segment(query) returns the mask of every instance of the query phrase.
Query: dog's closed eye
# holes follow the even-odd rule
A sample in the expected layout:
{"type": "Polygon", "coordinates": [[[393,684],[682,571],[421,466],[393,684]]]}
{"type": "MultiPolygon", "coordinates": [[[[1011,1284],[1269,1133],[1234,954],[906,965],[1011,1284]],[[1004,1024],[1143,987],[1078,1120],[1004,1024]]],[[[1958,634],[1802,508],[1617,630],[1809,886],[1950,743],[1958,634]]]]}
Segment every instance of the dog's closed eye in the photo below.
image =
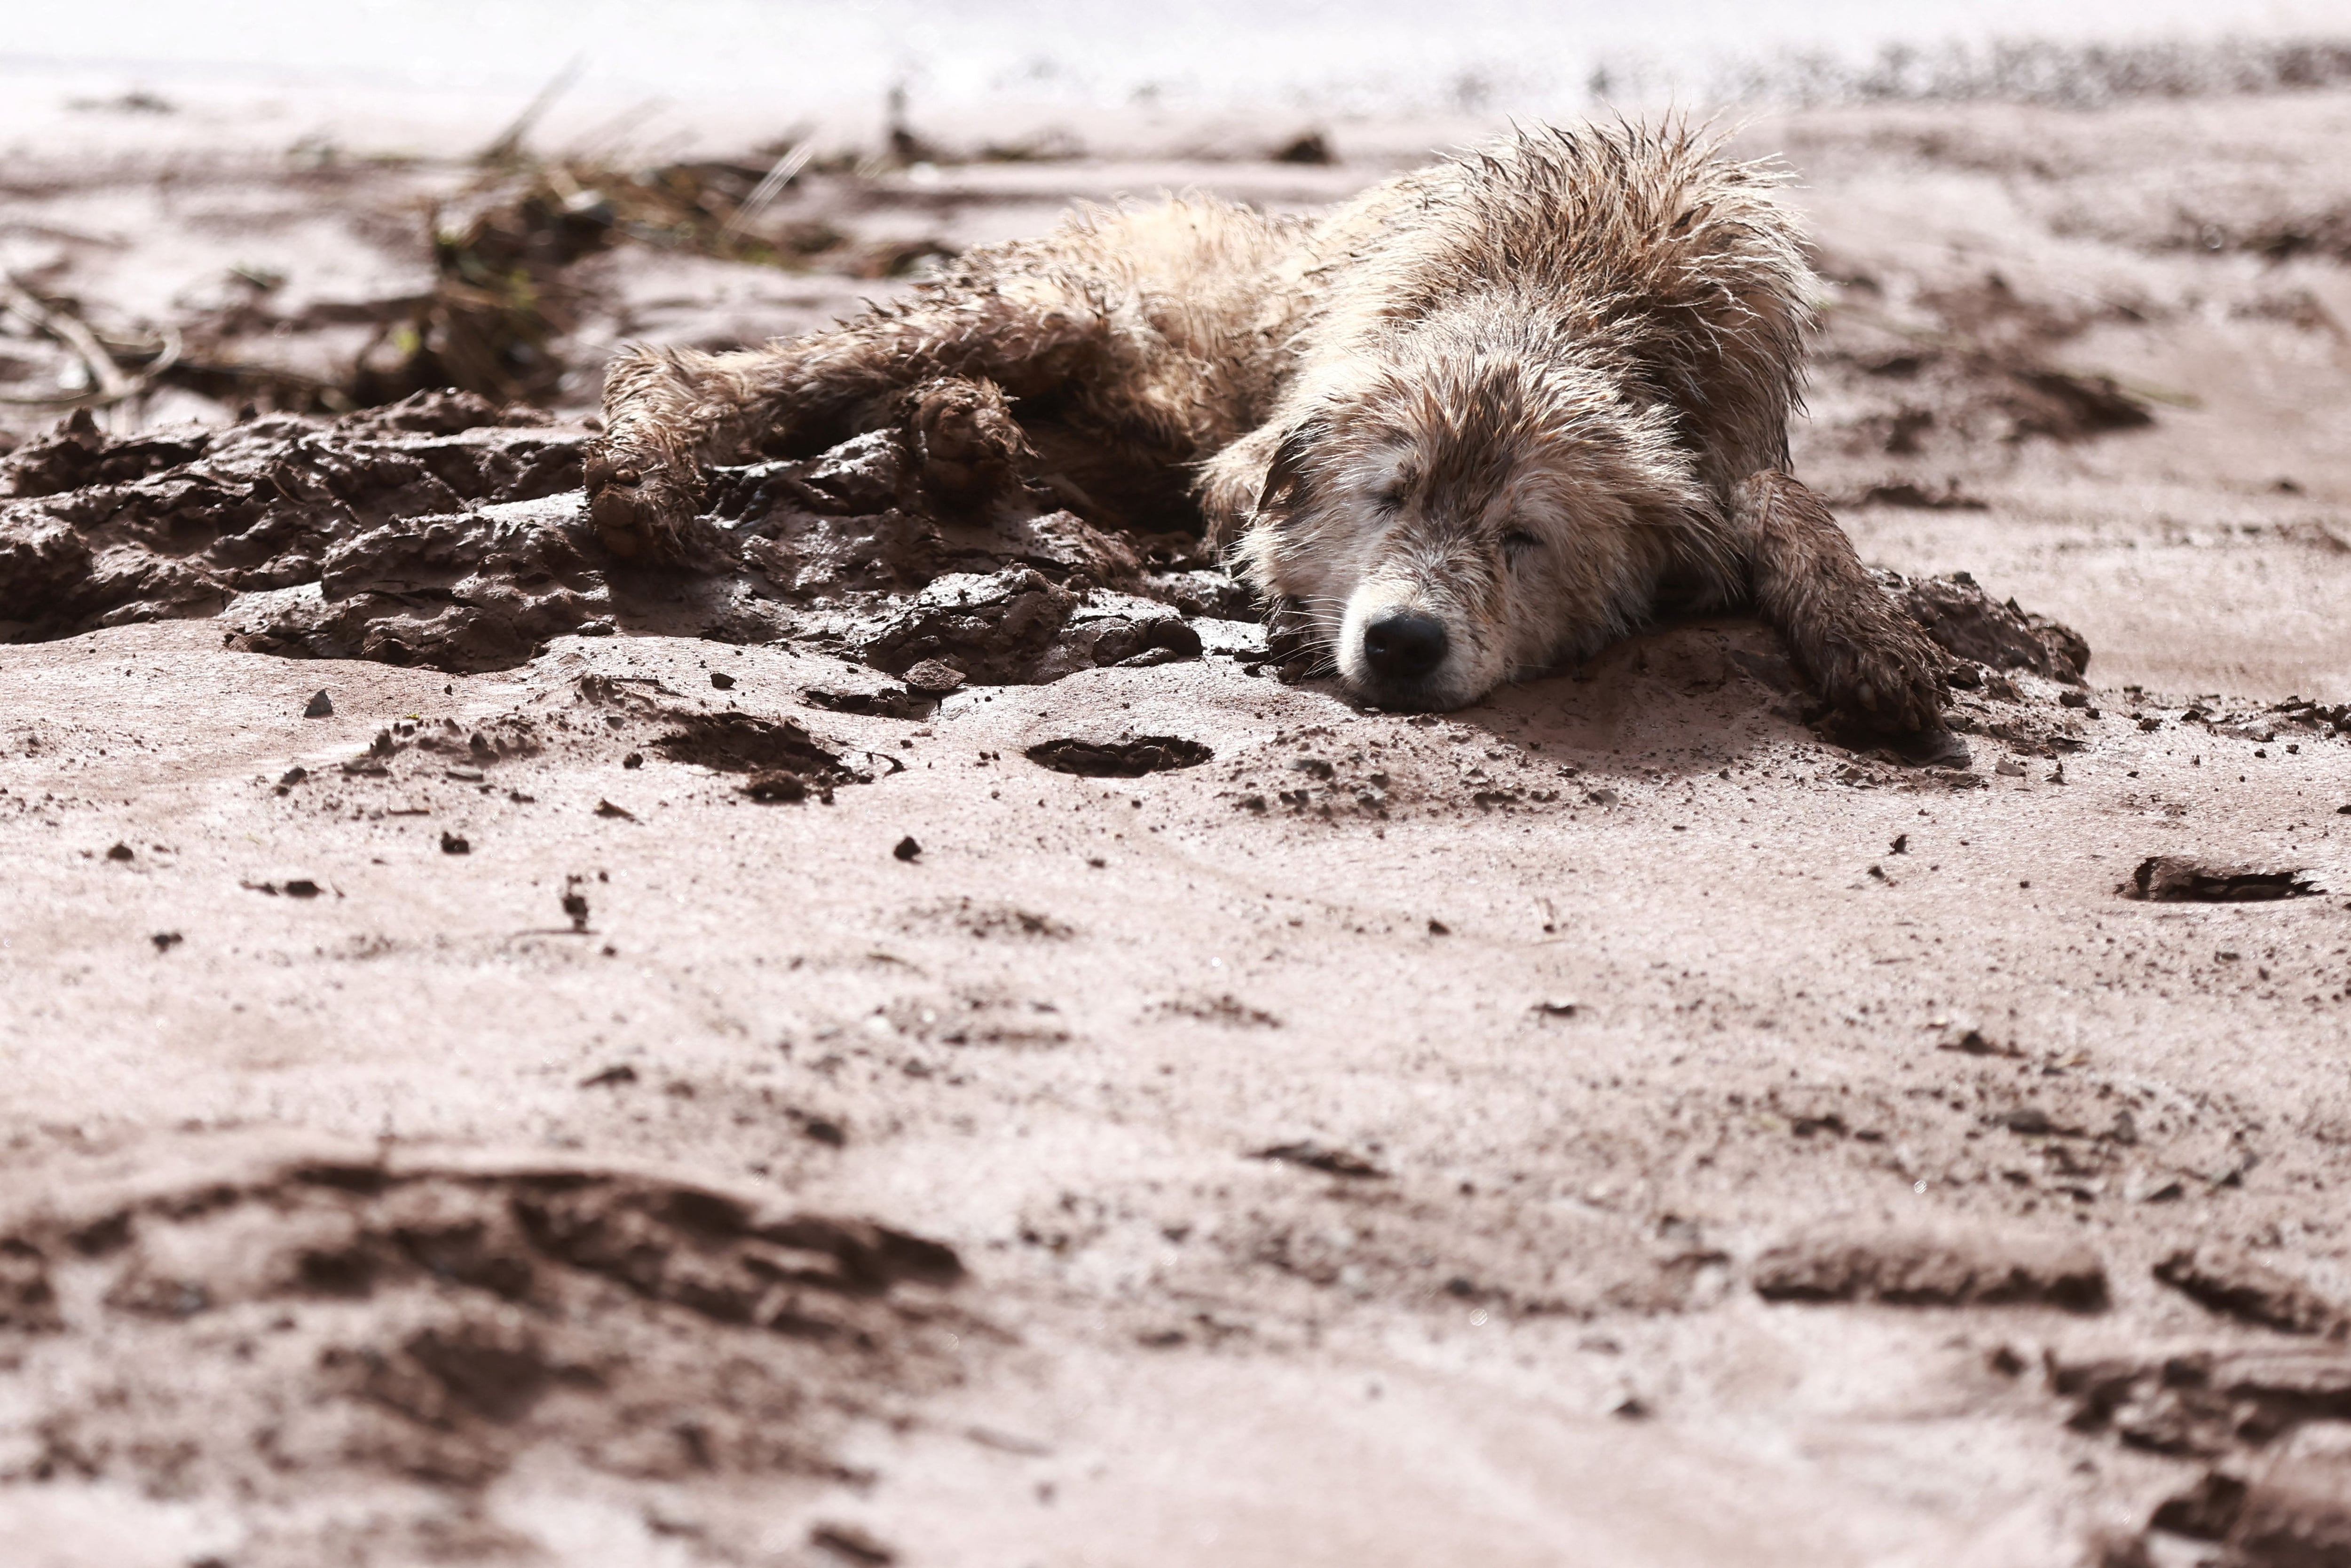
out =
{"type": "Polygon", "coordinates": [[[1540,547],[1541,540],[1534,534],[1526,530],[1513,528],[1503,533],[1499,540],[1507,561],[1515,563],[1540,547]]]}

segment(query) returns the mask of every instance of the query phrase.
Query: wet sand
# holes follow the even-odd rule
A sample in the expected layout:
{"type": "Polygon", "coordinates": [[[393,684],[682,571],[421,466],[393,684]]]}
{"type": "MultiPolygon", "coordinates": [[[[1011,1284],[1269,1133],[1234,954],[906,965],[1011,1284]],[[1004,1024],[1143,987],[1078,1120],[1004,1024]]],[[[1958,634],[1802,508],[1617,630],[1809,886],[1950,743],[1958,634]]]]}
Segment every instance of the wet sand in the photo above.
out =
{"type": "MultiPolygon", "coordinates": [[[[1339,160],[995,162],[811,176],[779,213],[844,236],[799,273],[619,246],[581,260],[552,412],[439,432],[235,407],[332,384],[437,286],[412,214],[471,176],[434,162],[287,172],[281,158],[17,168],[5,200],[12,271],[130,337],[172,322],[218,361],[277,366],[266,391],[171,384],[60,444],[26,414],[0,527],[14,642],[0,647],[0,1529],[37,1563],[1548,1562],[2032,1565],[2335,1563],[2351,1522],[2351,1266],[2338,1193],[2351,1176],[2351,385],[2350,96],[2314,93],[2059,110],[1985,104],[1825,110],[1754,122],[1742,145],[1787,153],[1834,291],[1797,459],[1874,561],[1918,580],[1957,574],[2087,641],[2085,685],[1984,655],[1955,707],[1970,762],[1922,769],[1821,734],[1771,633],[1738,617],[1669,627],[1441,718],[1369,714],[1284,671],[1183,560],[1070,556],[1050,639],[954,690],[925,690],[882,628],[909,595],[837,576],[805,601],[752,594],[750,570],[632,585],[583,553],[559,595],[498,541],[562,541],[600,345],[639,335],[720,344],[798,329],[898,281],[852,277],[884,243],[967,244],[1037,228],[1069,197],[1191,183],[1292,207],[1336,198],[1406,155],[1332,137],[1339,160]],[[447,523],[438,578],[390,551],[415,515],[447,523]]],[[[57,346],[12,336],[0,348],[47,375],[57,346]]],[[[946,544],[1030,555],[1033,537],[946,544]]]]}

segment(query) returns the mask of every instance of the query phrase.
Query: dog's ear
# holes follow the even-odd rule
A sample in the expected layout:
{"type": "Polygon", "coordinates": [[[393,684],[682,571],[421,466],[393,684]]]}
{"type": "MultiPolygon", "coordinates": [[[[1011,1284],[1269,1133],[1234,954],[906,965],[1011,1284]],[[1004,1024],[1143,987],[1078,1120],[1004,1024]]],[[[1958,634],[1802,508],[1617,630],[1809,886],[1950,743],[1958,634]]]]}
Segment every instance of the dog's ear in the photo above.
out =
{"type": "Polygon", "coordinates": [[[1308,416],[1285,433],[1276,446],[1256,504],[1258,521],[1276,521],[1300,509],[1310,497],[1310,477],[1305,465],[1313,449],[1332,433],[1328,419],[1320,414],[1308,416]]]}

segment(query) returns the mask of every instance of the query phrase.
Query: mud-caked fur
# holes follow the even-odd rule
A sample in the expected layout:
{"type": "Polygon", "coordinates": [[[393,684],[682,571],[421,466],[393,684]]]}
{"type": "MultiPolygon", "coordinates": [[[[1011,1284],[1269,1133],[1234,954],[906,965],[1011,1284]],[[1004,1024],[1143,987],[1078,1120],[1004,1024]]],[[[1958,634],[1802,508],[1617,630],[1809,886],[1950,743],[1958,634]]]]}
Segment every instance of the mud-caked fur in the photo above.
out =
{"type": "Polygon", "coordinates": [[[616,554],[661,555],[695,509],[703,466],[756,451],[808,450],[862,430],[908,423],[920,447],[1054,465],[1086,490],[1133,497],[1184,490],[1272,609],[1306,631],[1352,689],[1384,706],[1445,708],[1472,702],[1500,682],[1584,656],[1663,611],[1752,606],[1780,627],[1827,698],[1891,730],[1937,727],[1943,657],[1914,624],[1891,612],[1824,507],[1788,473],[1786,425],[1798,400],[1813,282],[1771,166],[1736,162],[1685,127],[1531,130],[1374,188],[1315,221],[1288,220],[1197,197],[1128,210],[1081,209],[1049,237],[973,251],[910,298],[808,337],[729,355],[641,347],[617,360],[606,383],[606,433],[587,468],[592,519],[616,554]],[[1425,668],[1381,655],[1381,627],[1440,626],[1425,668]],[[974,418],[1008,402],[1019,423],[974,418]]]}

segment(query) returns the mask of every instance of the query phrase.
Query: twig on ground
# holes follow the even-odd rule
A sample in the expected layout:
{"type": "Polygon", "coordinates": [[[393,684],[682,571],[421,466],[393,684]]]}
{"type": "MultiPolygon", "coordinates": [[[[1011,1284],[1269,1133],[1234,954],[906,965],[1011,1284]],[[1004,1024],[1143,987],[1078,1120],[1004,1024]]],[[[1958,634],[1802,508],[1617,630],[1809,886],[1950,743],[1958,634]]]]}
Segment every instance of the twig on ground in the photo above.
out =
{"type": "Polygon", "coordinates": [[[70,312],[44,304],[12,276],[0,273],[0,305],[72,350],[89,372],[93,385],[89,391],[46,395],[0,395],[0,405],[104,408],[141,394],[180,357],[183,345],[180,332],[169,326],[162,329],[154,359],[135,375],[128,375],[88,324],[70,312]]]}

